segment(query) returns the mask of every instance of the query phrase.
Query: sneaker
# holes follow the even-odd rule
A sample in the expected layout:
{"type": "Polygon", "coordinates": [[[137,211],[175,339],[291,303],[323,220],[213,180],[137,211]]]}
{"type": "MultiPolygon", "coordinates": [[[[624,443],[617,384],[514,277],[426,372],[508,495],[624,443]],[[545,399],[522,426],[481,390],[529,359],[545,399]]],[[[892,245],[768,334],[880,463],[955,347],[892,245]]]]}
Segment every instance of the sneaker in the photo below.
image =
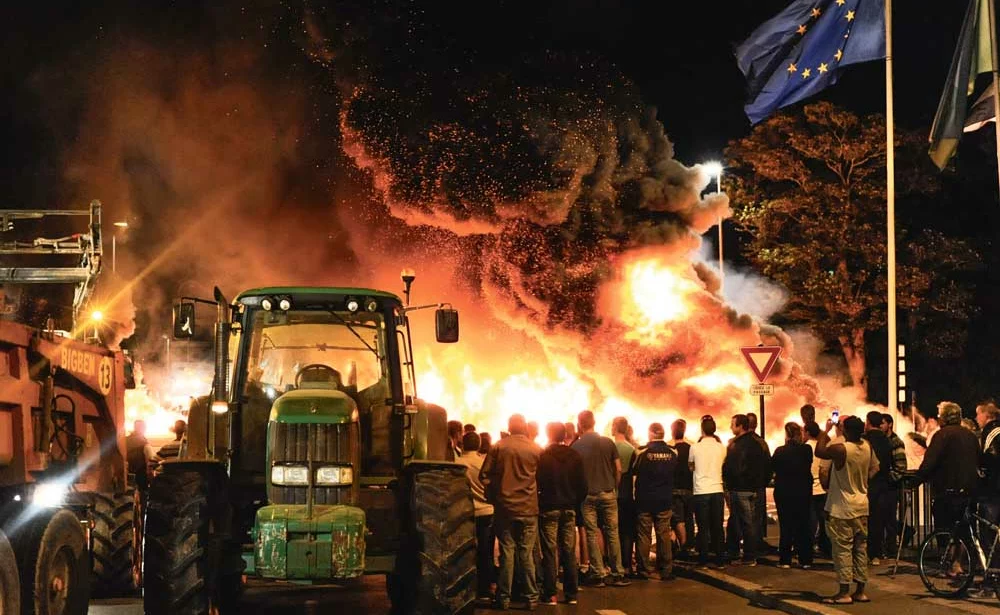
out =
{"type": "Polygon", "coordinates": [[[548,606],[554,606],[558,604],[557,598],[554,596],[550,597],[552,598],[544,598],[541,600],[541,604],[548,606]]]}
{"type": "Polygon", "coordinates": [[[633,580],[644,581],[649,579],[648,575],[643,572],[633,572],[626,574],[626,578],[633,580]]]}
{"type": "Polygon", "coordinates": [[[751,560],[749,561],[744,561],[743,564],[744,565],[748,567],[754,567],[758,565],[758,562],[755,560],[751,560]]]}
{"type": "Polygon", "coordinates": [[[570,605],[574,605],[578,604],[578,600],[575,596],[573,597],[567,597],[564,601],[565,604],[570,605]]]}
{"type": "Polygon", "coordinates": [[[811,570],[813,567],[813,565],[809,564],[804,564],[800,567],[804,570],[811,570]]]}
{"type": "Polygon", "coordinates": [[[881,562],[879,558],[873,558],[870,562],[871,567],[872,566],[880,566],[881,562]]]}
{"type": "Polygon", "coordinates": [[[626,587],[632,584],[631,582],[620,576],[612,576],[610,580],[607,584],[613,587],[626,587]]]}
{"type": "Polygon", "coordinates": [[[589,587],[594,587],[598,588],[605,587],[606,585],[603,579],[594,575],[587,575],[581,580],[581,585],[589,587]]]}
{"type": "Polygon", "coordinates": [[[781,569],[790,569],[792,565],[783,563],[778,566],[781,569]]]}

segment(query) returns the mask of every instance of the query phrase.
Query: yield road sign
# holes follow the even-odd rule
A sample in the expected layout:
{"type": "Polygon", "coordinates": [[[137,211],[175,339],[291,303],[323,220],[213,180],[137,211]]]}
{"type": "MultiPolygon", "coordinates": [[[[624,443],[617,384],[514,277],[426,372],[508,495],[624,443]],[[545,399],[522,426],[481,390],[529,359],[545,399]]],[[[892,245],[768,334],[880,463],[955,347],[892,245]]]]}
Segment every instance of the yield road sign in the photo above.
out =
{"type": "Polygon", "coordinates": [[[751,347],[741,347],[741,351],[748,364],[760,383],[764,383],[770,373],[776,364],[781,351],[781,346],[755,346],[751,347]]]}

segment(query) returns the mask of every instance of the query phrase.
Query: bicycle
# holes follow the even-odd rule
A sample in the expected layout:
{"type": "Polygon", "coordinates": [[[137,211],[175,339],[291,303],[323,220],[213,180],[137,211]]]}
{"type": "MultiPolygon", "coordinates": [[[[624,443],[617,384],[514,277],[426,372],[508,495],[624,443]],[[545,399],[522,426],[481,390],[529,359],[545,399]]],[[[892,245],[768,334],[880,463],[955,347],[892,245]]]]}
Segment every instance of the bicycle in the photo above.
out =
{"type": "Polygon", "coordinates": [[[955,598],[965,593],[980,574],[983,578],[982,589],[993,589],[995,596],[1000,600],[1000,568],[994,566],[1000,563],[1000,526],[980,515],[976,508],[977,500],[964,494],[959,496],[966,501],[961,502],[963,511],[960,518],[951,529],[939,529],[928,536],[919,547],[918,567],[921,579],[929,591],[937,596],[948,598],[955,598]],[[981,538],[984,526],[993,532],[993,539],[988,552],[984,552],[981,538]]]}

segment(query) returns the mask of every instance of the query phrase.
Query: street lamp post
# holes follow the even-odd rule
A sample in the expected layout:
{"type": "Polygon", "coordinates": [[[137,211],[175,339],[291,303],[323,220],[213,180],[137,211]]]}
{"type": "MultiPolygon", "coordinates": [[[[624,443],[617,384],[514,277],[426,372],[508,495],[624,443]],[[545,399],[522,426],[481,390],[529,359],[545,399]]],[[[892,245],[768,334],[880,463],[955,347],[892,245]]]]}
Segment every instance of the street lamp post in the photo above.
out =
{"type": "MultiPolygon", "coordinates": [[[[722,295],[724,290],[723,241],[723,220],[721,215],[718,222],[718,265],[720,285],[720,295],[722,295]]],[[[702,165],[708,173],[716,178],[716,194],[721,194],[721,180],[724,167],[720,162],[713,161],[704,163],[702,165]]]]}
{"type": "MultiPolygon", "coordinates": [[[[117,231],[112,234],[112,272],[116,274],[116,247],[117,231]]],[[[128,228],[128,221],[119,221],[112,224],[117,228],[124,229],[128,228]]]]}

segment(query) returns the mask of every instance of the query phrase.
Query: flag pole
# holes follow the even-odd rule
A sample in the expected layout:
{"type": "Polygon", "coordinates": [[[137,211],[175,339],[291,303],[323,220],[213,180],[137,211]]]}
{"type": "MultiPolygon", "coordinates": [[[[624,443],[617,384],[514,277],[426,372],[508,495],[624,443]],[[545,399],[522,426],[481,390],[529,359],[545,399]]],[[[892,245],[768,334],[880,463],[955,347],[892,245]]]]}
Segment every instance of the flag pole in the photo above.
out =
{"type": "Polygon", "coordinates": [[[884,8],[885,12],[886,78],[886,120],[887,150],[886,166],[887,174],[887,277],[888,305],[887,318],[888,340],[888,404],[895,418],[898,412],[897,375],[896,290],[896,249],[895,226],[894,128],[892,52],[892,0],[885,0],[884,8]]]}
{"type": "Polygon", "coordinates": [[[995,9],[994,2],[990,1],[987,4],[989,13],[990,41],[992,57],[992,65],[994,118],[997,152],[998,180],[998,186],[1000,186],[1000,71],[998,64],[997,35],[995,9]]]}

